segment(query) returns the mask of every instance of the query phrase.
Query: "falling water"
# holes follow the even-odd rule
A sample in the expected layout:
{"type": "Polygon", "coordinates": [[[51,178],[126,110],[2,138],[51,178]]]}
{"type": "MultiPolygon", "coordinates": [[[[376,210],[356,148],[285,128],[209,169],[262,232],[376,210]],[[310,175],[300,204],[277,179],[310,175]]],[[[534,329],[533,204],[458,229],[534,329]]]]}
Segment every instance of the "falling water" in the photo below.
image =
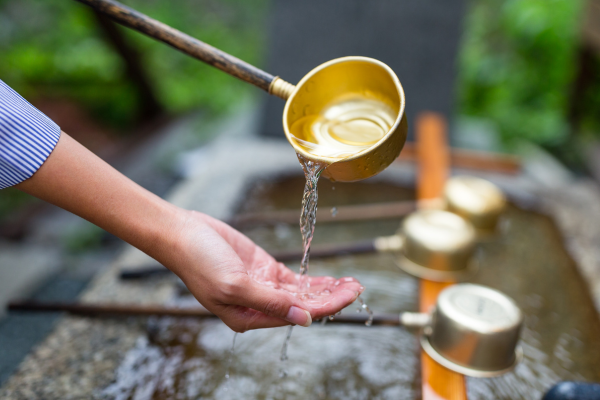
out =
{"type": "Polygon", "coordinates": [[[360,313],[363,309],[364,310],[368,313],[368,318],[365,324],[368,327],[372,325],[373,321],[373,312],[360,296],[358,296],[358,299],[361,305],[361,306],[358,310],[360,313]]]}
{"type": "MultiPolygon", "coordinates": [[[[310,247],[314,232],[316,221],[316,217],[318,197],[317,183],[322,171],[328,165],[309,160],[298,154],[297,155],[305,174],[306,180],[302,201],[302,206],[300,218],[300,226],[303,242],[303,253],[300,270],[299,292],[307,292],[310,284],[308,278],[310,247]]],[[[281,352],[280,359],[282,363],[280,376],[284,378],[287,374],[286,368],[287,352],[288,345],[292,334],[293,326],[289,326],[281,352]]]]}
{"type": "Polygon", "coordinates": [[[309,264],[309,257],[311,242],[313,237],[316,220],[317,205],[318,199],[318,192],[317,185],[319,177],[327,165],[324,163],[319,163],[305,158],[299,154],[297,154],[305,175],[306,181],[302,201],[302,206],[300,218],[300,227],[303,243],[303,253],[300,270],[300,290],[308,291],[309,285],[308,276],[309,264]]]}
{"type": "Polygon", "coordinates": [[[239,332],[235,332],[233,337],[232,344],[232,345],[229,352],[229,357],[228,355],[226,370],[225,377],[228,381],[230,378],[230,371],[233,360],[235,348],[236,339],[239,332]]]}
{"type": "Polygon", "coordinates": [[[283,378],[287,376],[288,375],[287,366],[288,355],[287,354],[288,346],[292,333],[293,329],[293,325],[288,327],[285,339],[281,350],[280,357],[281,366],[280,367],[280,377],[283,378]]]}

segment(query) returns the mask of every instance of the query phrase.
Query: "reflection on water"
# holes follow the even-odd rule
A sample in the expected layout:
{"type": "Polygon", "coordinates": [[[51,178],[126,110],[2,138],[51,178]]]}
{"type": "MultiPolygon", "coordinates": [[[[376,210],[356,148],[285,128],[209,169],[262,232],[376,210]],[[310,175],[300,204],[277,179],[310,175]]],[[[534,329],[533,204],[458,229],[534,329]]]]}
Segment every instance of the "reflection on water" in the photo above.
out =
{"type": "MultiPolygon", "coordinates": [[[[113,384],[104,391],[105,398],[129,399],[420,399],[417,337],[401,328],[352,326],[314,324],[312,328],[296,328],[288,349],[287,378],[279,378],[279,354],[287,328],[245,332],[237,337],[229,381],[225,378],[233,334],[225,325],[215,321],[178,320],[163,318],[148,321],[148,334],[125,356],[113,384]]],[[[524,360],[512,373],[493,379],[467,379],[469,399],[539,399],[545,390],[560,380],[600,381],[600,325],[584,283],[576,272],[551,221],[547,217],[510,207],[507,216],[507,228],[500,240],[484,244],[481,268],[473,282],[497,288],[512,297],[521,307],[525,316],[523,339],[524,360]]],[[[417,309],[417,281],[398,270],[391,254],[369,254],[310,261],[313,275],[355,276],[367,288],[362,296],[375,313],[413,311],[417,309]]],[[[326,207],[360,202],[366,191],[372,201],[406,200],[411,192],[392,187],[385,191],[380,183],[370,187],[368,183],[338,184],[334,193],[329,182],[320,182],[321,203],[326,207]]],[[[393,234],[399,225],[399,220],[329,224],[320,226],[315,232],[314,243],[321,244],[393,234]]],[[[276,189],[298,183],[300,194],[304,181],[300,178],[275,185],[256,185],[242,207],[244,211],[257,211],[266,208],[299,208],[299,193],[276,189]]],[[[267,249],[300,248],[302,241],[297,226],[257,227],[244,232],[267,249]]],[[[343,313],[355,313],[360,304],[356,302],[343,313]]]]}
{"type": "Polygon", "coordinates": [[[374,145],[388,133],[395,121],[397,114],[392,107],[381,100],[355,96],[330,105],[319,114],[309,114],[295,121],[290,128],[293,140],[305,151],[314,155],[339,160],[353,155],[374,145]]]}

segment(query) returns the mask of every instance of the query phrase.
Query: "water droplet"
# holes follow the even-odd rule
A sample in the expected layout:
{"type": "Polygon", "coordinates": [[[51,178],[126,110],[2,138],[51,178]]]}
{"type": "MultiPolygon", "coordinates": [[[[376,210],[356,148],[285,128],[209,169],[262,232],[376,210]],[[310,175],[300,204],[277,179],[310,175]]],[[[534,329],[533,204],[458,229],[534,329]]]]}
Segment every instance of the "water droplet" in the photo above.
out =
{"type": "Polygon", "coordinates": [[[335,317],[334,315],[331,315],[327,318],[331,321],[333,321],[335,317]]]}
{"type": "Polygon", "coordinates": [[[228,390],[229,388],[230,371],[234,356],[236,339],[238,334],[239,333],[235,332],[233,338],[232,343],[226,363],[226,368],[225,377],[226,381],[225,390],[228,390]]]}
{"type": "Polygon", "coordinates": [[[330,211],[332,216],[332,217],[336,217],[338,212],[337,207],[333,207],[333,209],[332,207],[330,211]]]}
{"type": "Polygon", "coordinates": [[[359,312],[363,309],[368,313],[368,318],[364,325],[368,326],[368,327],[372,325],[374,316],[373,313],[368,306],[360,296],[359,295],[358,299],[361,305],[361,309],[360,307],[359,312]]]}

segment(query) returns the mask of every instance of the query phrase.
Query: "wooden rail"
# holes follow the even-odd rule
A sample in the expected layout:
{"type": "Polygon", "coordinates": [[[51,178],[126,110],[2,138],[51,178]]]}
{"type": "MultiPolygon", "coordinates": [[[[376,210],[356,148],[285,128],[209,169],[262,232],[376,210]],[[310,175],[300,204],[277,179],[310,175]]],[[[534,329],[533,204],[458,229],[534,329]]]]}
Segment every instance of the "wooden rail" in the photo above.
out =
{"type": "MultiPolygon", "coordinates": [[[[89,317],[146,317],[150,316],[207,319],[217,319],[217,316],[200,306],[189,308],[181,308],[147,305],[121,304],[68,303],[54,302],[22,301],[13,301],[8,304],[7,310],[14,312],[65,312],[74,315],[89,317]]],[[[400,314],[375,314],[371,325],[380,326],[401,326],[400,314]]],[[[348,314],[337,316],[327,323],[364,325],[369,316],[364,313],[362,315],[348,314]]]]}
{"type": "MultiPolygon", "coordinates": [[[[317,219],[320,223],[358,221],[398,218],[403,217],[412,212],[416,209],[416,201],[397,201],[399,202],[376,203],[357,205],[341,206],[337,207],[337,212],[335,216],[327,209],[321,209],[317,211],[317,219]]],[[[239,228],[256,225],[274,225],[280,223],[297,224],[299,219],[299,213],[297,209],[291,210],[280,210],[239,214],[233,217],[227,222],[234,227],[239,228]]]]}
{"type": "MultiPolygon", "coordinates": [[[[512,155],[470,150],[455,148],[451,148],[449,152],[449,160],[452,167],[499,173],[511,175],[517,175],[521,170],[521,163],[519,158],[512,155]]],[[[401,153],[396,162],[417,162],[419,157],[417,146],[412,142],[406,142],[401,153]]]]}
{"type": "MultiPolygon", "coordinates": [[[[416,137],[417,141],[416,152],[418,165],[417,188],[417,197],[421,204],[427,204],[427,200],[437,199],[441,196],[445,182],[449,175],[450,163],[450,157],[446,135],[447,127],[443,117],[434,113],[423,113],[418,116],[416,127],[416,137]]],[[[462,400],[467,399],[464,376],[451,371],[437,363],[421,349],[422,392],[424,400],[462,400]]],[[[428,312],[435,303],[440,292],[452,283],[443,283],[420,280],[420,294],[419,299],[421,312],[428,312]]]]}

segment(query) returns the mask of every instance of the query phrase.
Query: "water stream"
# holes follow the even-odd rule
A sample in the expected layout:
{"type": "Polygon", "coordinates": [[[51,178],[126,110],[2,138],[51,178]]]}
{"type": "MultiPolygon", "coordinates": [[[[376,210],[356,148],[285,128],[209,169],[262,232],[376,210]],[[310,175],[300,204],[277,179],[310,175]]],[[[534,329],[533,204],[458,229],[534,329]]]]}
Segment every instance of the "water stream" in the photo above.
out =
{"type": "Polygon", "coordinates": [[[230,379],[230,373],[231,365],[232,365],[235,352],[235,347],[236,339],[238,335],[238,332],[235,332],[232,341],[231,350],[230,348],[229,356],[227,360],[227,364],[225,376],[226,379],[230,379]]]}
{"type": "Polygon", "coordinates": [[[289,326],[287,329],[285,339],[281,349],[280,356],[280,371],[279,375],[282,379],[288,375],[287,365],[288,355],[288,348],[292,333],[293,329],[293,326],[289,326]]]}
{"type": "MultiPolygon", "coordinates": [[[[310,282],[308,278],[309,268],[310,247],[314,234],[318,204],[318,181],[321,174],[328,164],[316,162],[308,159],[297,153],[297,155],[305,175],[306,181],[302,198],[302,205],[300,219],[300,231],[302,236],[303,254],[300,267],[300,278],[299,287],[301,292],[309,293],[310,288],[310,282]]],[[[288,358],[287,351],[294,326],[290,326],[287,332],[285,341],[282,347],[280,359],[282,366],[282,377],[288,375],[285,366],[288,358]]],[[[370,316],[364,325],[371,326],[373,318],[373,313],[363,299],[359,296],[358,298],[361,304],[362,309],[366,310],[370,316]]],[[[335,316],[331,315],[328,319],[333,320],[335,316]]]]}
{"type": "Polygon", "coordinates": [[[310,248],[314,233],[318,201],[318,181],[321,174],[327,166],[327,164],[309,160],[298,154],[298,158],[304,172],[306,181],[302,198],[302,205],[300,217],[300,230],[302,237],[303,254],[300,267],[300,289],[308,291],[310,283],[308,279],[309,267],[310,248]]]}
{"type": "MultiPolygon", "coordinates": [[[[310,288],[310,283],[308,278],[309,264],[310,248],[315,229],[318,197],[318,181],[322,171],[326,168],[327,164],[309,160],[298,154],[297,155],[305,175],[306,181],[302,198],[302,205],[300,217],[300,230],[302,237],[303,255],[301,260],[299,282],[299,289],[300,293],[307,293],[310,288]]],[[[280,376],[285,377],[288,373],[286,368],[288,357],[287,352],[289,343],[294,326],[290,326],[287,331],[286,336],[280,354],[281,369],[280,376]]]]}

